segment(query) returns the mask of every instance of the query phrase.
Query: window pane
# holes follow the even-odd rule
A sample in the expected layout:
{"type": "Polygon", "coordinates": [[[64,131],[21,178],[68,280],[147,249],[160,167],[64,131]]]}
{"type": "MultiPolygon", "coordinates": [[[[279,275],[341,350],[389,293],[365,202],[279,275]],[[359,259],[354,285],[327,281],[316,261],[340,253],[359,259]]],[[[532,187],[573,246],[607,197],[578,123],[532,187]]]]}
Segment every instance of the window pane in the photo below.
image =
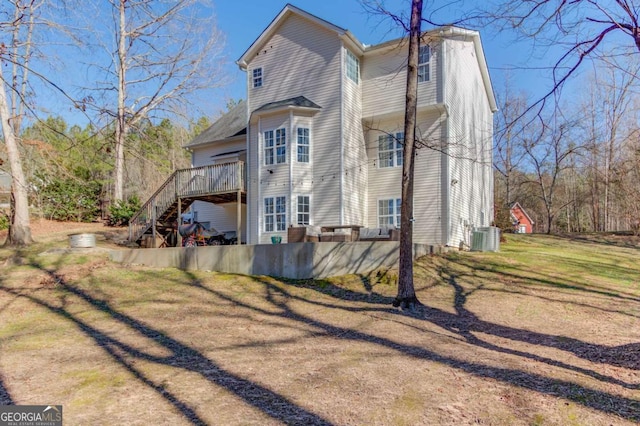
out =
{"type": "Polygon", "coordinates": [[[309,225],[310,221],[310,205],[309,196],[298,196],[297,209],[297,223],[301,225],[309,225]]]}
{"type": "Polygon", "coordinates": [[[286,230],[286,197],[276,197],[276,231],[282,231],[286,230]]]}
{"type": "Polygon", "coordinates": [[[429,81],[430,76],[429,75],[429,65],[428,63],[425,65],[420,65],[418,68],[418,82],[422,82],[429,81]]]}
{"type": "Polygon", "coordinates": [[[346,58],[345,56],[346,64],[346,73],[347,77],[356,83],[360,82],[359,81],[359,61],[357,57],[353,53],[346,49],[346,58]]]}
{"type": "Polygon", "coordinates": [[[424,64],[429,62],[430,58],[430,47],[427,45],[423,46],[420,46],[419,51],[419,64],[424,64]]]}
{"type": "Polygon", "coordinates": [[[274,221],[273,223],[274,218],[273,215],[268,215],[270,216],[265,216],[265,232],[273,232],[274,230],[274,221]]]}
{"type": "Polygon", "coordinates": [[[264,198],[264,214],[265,232],[274,232],[274,202],[273,198],[264,198]]]}
{"type": "Polygon", "coordinates": [[[379,226],[383,226],[392,225],[399,227],[400,221],[400,207],[401,199],[390,199],[386,200],[378,200],[378,220],[379,226]]]}
{"type": "Polygon", "coordinates": [[[254,88],[261,87],[262,85],[262,68],[257,68],[252,71],[253,82],[253,86],[254,88]]]}
{"type": "Polygon", "coordinates": [[[264,152],[265,160],[265,165],[270,165],[274,164],[274,151],[273,147],[274,143],[274,131],[264,131],[264,144],[265,148],[264,152]]]}
{"type": "Polygon", "coordinates": [[[275,133],[275,144],[277,148],[276,153],[276,162],[279,164],[286,163],[286,133],[285,129],[277,129],[275,133]]]}
{"type": "Polygon", "coordinates": [[[297,141],[298,145],[297,150],[297,162],[304,162],[309,163],[309,143],[310,145],[309,136],[309,128],[297,128],[297,141]]]}
{"type": "Polygon", "coordinates": [[[265,198],[265,214],[272,214],[274,213],[273,198],[265,198]]]}

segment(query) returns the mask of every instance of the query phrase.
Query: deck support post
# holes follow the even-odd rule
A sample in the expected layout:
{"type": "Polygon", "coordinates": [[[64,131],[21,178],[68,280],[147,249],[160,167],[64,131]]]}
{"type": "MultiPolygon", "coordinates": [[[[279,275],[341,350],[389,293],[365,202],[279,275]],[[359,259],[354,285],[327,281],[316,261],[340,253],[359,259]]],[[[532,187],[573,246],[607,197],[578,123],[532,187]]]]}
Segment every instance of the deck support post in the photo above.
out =
{"type": "Polygon", "coordinates": [[[181,220],[181,213],[182,215],[181,206],[181,197],[178,197],[177,200],[178,205],[177,208],[177,230],[176,228],[177,236],[177,245],[178,247],[182,247],[182,237],[180,232],[181,220]]]}
{"type": "Polygon", "coordinates": [[[157,206],[155,200],[152,204],[152,242],[153,240],[152,247],[156,249],[156,231],[157,211],[157,206]]]}
{"type": "Polygon", "coordinates": [[[241,231],[242,226],[241,219],[242,216],[241,211],[242,201],[241,194],[241,190],[238,190],[237,193],[237,245],[240,245],[242,236],[241,231]]]}

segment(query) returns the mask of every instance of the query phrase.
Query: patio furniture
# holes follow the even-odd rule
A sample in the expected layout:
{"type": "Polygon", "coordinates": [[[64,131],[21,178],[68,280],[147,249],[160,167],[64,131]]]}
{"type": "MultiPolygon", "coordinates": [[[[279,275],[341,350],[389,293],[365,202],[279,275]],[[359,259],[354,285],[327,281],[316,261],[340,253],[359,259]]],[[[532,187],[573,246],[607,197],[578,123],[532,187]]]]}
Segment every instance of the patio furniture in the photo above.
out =
{"type": "Polygon", "coordinates": [[[319,237],[321,233],[321,229],[319,226],[309,225],[305,225],[301,226],[290,226],[287,231],[287,243],[306,242],[318,242],[320,241],[319,237]]]}
{"type": "Polygon", "coordinates": [[[377,228],[360,228],[359,241],[400,241],[400,232],[395,226],[391,225],[381,227],[377,228]]]}

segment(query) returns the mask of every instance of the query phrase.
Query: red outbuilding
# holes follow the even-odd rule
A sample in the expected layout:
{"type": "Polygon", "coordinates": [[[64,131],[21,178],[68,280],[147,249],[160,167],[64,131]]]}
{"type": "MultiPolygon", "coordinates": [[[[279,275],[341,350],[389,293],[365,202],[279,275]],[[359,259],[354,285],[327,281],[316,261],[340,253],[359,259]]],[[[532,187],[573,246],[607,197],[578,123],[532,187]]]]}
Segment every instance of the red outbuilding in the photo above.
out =
{"type": "Polygon", "coordinates": [[[517,202],[512,205],[510,209],[510,213],[515,233],[533,233],[533,226],[534,222],[527,213],[518,202],[517,202]]]}

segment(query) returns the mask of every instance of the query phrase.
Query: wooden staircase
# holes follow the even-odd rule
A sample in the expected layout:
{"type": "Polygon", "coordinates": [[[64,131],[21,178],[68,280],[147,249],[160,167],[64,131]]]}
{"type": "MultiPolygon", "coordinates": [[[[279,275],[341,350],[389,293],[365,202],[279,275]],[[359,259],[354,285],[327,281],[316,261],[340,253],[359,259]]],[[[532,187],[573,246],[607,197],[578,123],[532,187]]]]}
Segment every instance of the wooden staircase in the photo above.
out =
{"type": "Polygon", "coordinates": [[[163,228],[170,227],[173,222],[178,220],[180,214],[186,210],[194,201],[199,200],[214,203],[226,203],[236,201],[246,203],[246,185],[245,164],[241,161],[219,164],[179,170],[175,171],[130,220],[129,225],[129,242],[139,242],[146,233],[155,234],[158,227],[163,228]]]}

